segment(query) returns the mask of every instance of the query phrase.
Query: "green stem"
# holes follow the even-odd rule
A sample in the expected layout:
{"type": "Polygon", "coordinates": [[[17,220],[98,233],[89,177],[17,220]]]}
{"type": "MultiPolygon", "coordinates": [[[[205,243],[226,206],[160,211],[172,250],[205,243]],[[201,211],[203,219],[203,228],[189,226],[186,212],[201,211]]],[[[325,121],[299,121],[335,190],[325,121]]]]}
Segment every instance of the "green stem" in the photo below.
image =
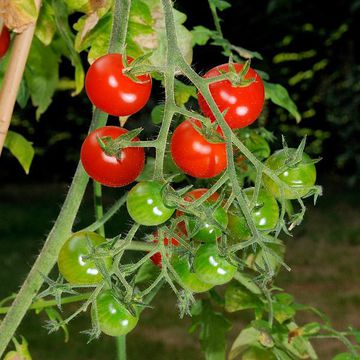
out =
{"type": "MultiPolygon", "coordinates": [[[[101,219],[102,219],[104,215],[103,211],[102,198],[102,188],[101,184],[95,181],[93,181],[93,192],[94,202],[95,218],[98,223],[101,219]]],[[[101,223],[99,227],[97,228],[97,232],[101,235],[105,237],[105,230],[104,223],[101,223]]]]}
{"type": "Polygon", "coordinates": [[[122,335],[124,336],[120,336],[116,337],[117,355],[117,360],[126,360],[126,335],[122,335]]]}
{"type": "Polygon", "coordinates": [[[216,7],[212,1],[209,1],[209,6],[211,10],[215,26],[218,33],[220,37],[223,37],[223,35],[220,23],[220,19],[217,13],[216,7]]]}
{"type": "MultiPolygon", "coordinates": [[[[40,253],[26,279],[20,289],[10,309],[0,325],[0,357],[1,357],[32,302],[44,282],[44,275],[47,276],[55,264],[60,250],[66,239],[70,236],[72,227],[85,192],[88,181],[88,177],[80,163],[79,163],[67,196],[57,219],[40,253]]],[[[123,13],[114,13],[113,27],[109,50],[112,51],[118,47],[123,47],[126,40],[126,34],[131,2],[127,0],[119,1],[115,3],[128,10],[123,13]],[[117,27],[120,21],[121,26],[117,27]]],[[[106,124],[107,116],[97,109],[95,109],[90,127],[90,131],[106,124]]]]}

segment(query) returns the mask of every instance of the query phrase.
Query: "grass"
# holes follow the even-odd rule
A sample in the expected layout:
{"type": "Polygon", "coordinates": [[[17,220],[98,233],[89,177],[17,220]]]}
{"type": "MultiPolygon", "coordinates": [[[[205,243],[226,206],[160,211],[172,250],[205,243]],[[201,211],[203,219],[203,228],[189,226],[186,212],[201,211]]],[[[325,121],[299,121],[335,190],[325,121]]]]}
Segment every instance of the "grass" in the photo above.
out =
{"type": "MultiPolygon", "coordinates": [[[[281,271],[277,284],[295,296],[299,302],[315,306],[326,312],[335,326],[340,329],[344,329],[350,324],[360,329],[360,296],[358,260],[360,256],[360,215],[359,194],[352,192],[338,192],[339,184],[332,183],[325,187],[325,196],[316,208],[309,208],[303,226],[296,230],[294,237],[285,239],[288,247],[286,261],[292,268],[291,272],[281,271]]],[[[26,187],[4,186],[0,189],[0,261],[1,265],[0,280],[0,300],[18,289],[31,266],[59,210],[67,187],[59,185],[30,185],[26,187]]],[[[164,289],[155,300],[153,309],[148,309],[143,313],[139,326],[127,337],[128,359],[133,360],[144,358],[157,360],[174,359],[185,359],[192,360],[203,359],[196,337],[188,334],[187,330],[190,324],[190,318],[179,320],[175,299],[169,289],[164,289]]],[[[50,358],[54,359],[81,360],[104,359],[115,359],[115,343],[112,338],[104,336],[98,341],[94,341],[87,345],[87,336],[81,332],[91,327],[88,314],[83,314],[70,325],[70,341],[64,345],[64,334],[60,332],[48,335],[43,327],[46,317],[44,313],[36,314],[30,312],[16,334],[25,336],[30,345],[30,350],[34,359],[50,358]]],[[[319,352],[321,359],[330,359],[336,353],[343,350],[341,344],[326,342],[314,343],[319,352]]],[[[125,213],[118,213],[106,229],[111,236],[129,226],[125,213]]],[[[77,220],[77,229],[92,221],[92,202],[89,197],[82,206],[81,215],[77,220]]],[[[237,313],[231,317],[236,321],[229,335],[229,342],[235,338],[249,314],[237,313]]],[[[120,194],[109,190],[105,195],[105,203],[109,204],[120,194]]],[[[303,313],[299,322],[315,320],[312,315],[303,313]]],[[[70,313],[75,309],[75,305],[65,307],[65,313],[70,313]]]]}

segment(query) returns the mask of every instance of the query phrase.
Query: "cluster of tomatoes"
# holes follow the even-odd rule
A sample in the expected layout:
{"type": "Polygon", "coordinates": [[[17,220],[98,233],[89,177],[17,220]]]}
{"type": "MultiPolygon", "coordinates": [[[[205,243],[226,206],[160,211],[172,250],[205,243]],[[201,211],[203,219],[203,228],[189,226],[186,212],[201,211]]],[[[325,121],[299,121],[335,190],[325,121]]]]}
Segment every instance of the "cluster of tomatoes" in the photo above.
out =
{"type": "MultiPolygon", "coordinates": [[[[243,215],[234,205],[225,211],[223,199],[216,192],[202,203],[199,217],[187,214],[186,207],[177,210],[164,200],[164,184],[157,181],[140,181],[129,191],[127,199],[127,207],[129,214],[134,221],[143,226],[157,226],[167,222],[173,215],[187,219],[178,223],[177,233],[199,244],[193,257],[175,252],[169,260],[182,287],[196,293],[204,292],[215,286],[230,282],[238,267],[218,252],[217,240],[226,230],[232,242],[250,239],[251,233],[243,215]]],[[[124,58],[118,54],[108,54],[98,59],[90,66],[85,81],[86,91],[92,103],[98,108],[111,115],[127,117],[140,110],[147,102],[150,96],[152,84],[151,76],[145,74],[135,78],[126,70],[133,60],[128,57],[124,65],[124,58]]],[[[142,171],[145,163],[144,147],[129,146],[129,141],[140,141],[137,137],[127,138],[128,131],[122,127],[106,126],[89,133],[82,146],[81,159],[84,169],[90,177],[106,186],[125,186],[135,181],[142,171]]],[[[218,81],[211,82],[209,88],[212,96],[220,111],[225,114],[224,119],[232,129],[244,128],[256,120],[261,112],[264,101],[264,88],[262,80],[255,71],[240,64],[225,64],[214,68],[205,74],[205,78],[220,77],[218,81]]],[[[185,173],[197,178],[212,178],[222,173],[227,167],[226,150],[221,131],[215,128],[211,136],[207,137],[208,131],[199,120],[186,119],[173,132],[170,144],[171,155],[177,166],[185,173]],[[212,136],[218,139],[214,142],[212,136]]],[[[260,189],[252,215],[255,224],[260,231],[269,232],[276,226],[279,218],[279,208],[276,198],[282,197],[290,199],[305,195],[314,184],[316,176],[315,166],[306,154],[293,166],[287,168],[287,159],[295,153],[295,149],[286,149],[275,153],[266,160],[266,165],[273,170],[282,169],[278,177],[289,186],[285,193],[281,192],[277,183],[268,177],[263,178],[264,187],[260,189]]],[[[60,272],[69,283],[80,284],[98,284],[102,279],[99,264],[89,258],[92,249],[106,244],[106,239],[94,232],[78,232],[69,238],[61,250],[58,261],[60,272]]],[[[97,319],[103,333],[115,336],[122,335],[132,330],[138,320],[138,310],[132,312],[115,298],[110,290],[103,290],[97,298],[92,313],[97,319]]],[[[198,100],[202,113],[214,123],[215,118],[203,96],[199,93],[198,100]]],[[[209,189],[195,189],[186,194],[183,199],[186,203],[195,201],[204,195],[209,189]]],[[[163,238],[164,246],[181,247],[180,243],[174,238],[163,238]]],[[[151,257],[154,264],[161,266],[163,259],[161,253],[156,253],[151,257]]],[[[101,268],[108,270],[112,267],[110,257],[101,260],[101,268]]],[[[243,191],[250,202],[253,196],[254,188],[248,188],[243,191]]]]}

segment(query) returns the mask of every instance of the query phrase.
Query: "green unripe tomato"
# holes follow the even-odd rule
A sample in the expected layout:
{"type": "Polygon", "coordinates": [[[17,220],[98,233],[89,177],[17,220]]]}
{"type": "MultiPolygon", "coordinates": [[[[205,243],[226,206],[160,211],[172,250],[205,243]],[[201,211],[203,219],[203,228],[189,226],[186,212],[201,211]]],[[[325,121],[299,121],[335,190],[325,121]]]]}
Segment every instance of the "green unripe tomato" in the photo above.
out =
{"type": "MultiPolygon", "coordinates": [[[[212,213],[213,219],[221,226],[218,226],[209,221],[203,221],[198,229],[192,238],[198,241],[208,243],[214,243],[216,239],[220,237],[222,233],[221,227],[226,228],[228,221],[228,216],[225,210],[219,205],[212,213]]],[[[184,200],[191,202],[197,200],[209,190],[201,187],[201,189],[195,189],[191,191],[185,195],[184,200]]],[[[215,193],[207,199],[202,205],[206,207],[209,207],[215,203],[219,198],[219,193],[215,193]]],[[[190,218],[188,223],[190,232],[192,232],[196,229],[197,221],[201,221],[200,219],[190,218]]],[[[180,230],[184,233],[186,233],[185,224],[181,223],[179,226],[180,230]]],[[[177,211],[176,215],[180,217],[183,213],[181,211],[177,211]]]]}
{"type": "Polygon", "coordinates": [[[230,281],[233,277],[237,269],[234,265],[230,264],[226,259],[219,254],[218,249],[216,244],[203,244],[198,250],[195,256],[194,261],[194,268],[195,272],[199,279],[207,283],[214,285],[221,285],[226,283],[230,281]]]}
{"type": "MultiPolygon", "coordinates": [[[[276,199],[264,189],[260,189],[258,195],[255,206],[252,212],[252,217],[255,224],[256,228],[262,231],[272,230],[277,224],[279,217],[279,208],[276,199]]],[[[250,238],[251,234],[250,230],[244,217],[242,214],[238,214],[231,209],[229,212],[229,221],[228,228],[230,232],[230,237],[233,241],[246,240],[250,238]]],[[[254,187],[243,190],[249,201],[251,201],[254,193],[254,187]]]]}
{"type": "Polygon", "coordinates": [[[159,225],[165,222],[171,217],[175,210],[166,206],[163,201],[161,192],[162,190],[162,186],[159,182],[153,181],[144,181],[139,183],[130,190],[127,199],[127,208],[130,215],[133,220],[142,225],[151,226],[159,225]]]}
{"type": "MultiPolygon", "coordinates": [[[[284,189],[284,199],[294,199],[305,196],[314,185],[316,180],[316,169],[314,163],[311,162],[311,158],[305,153],[303,153],[301,162],[292,167],[287,167],[279,176],[280,180],[286,183],[292,189],[284,189]]],[[[276,152],[266,160],[265,165],[274,171],[286,165],[286,162],[289,157],[294,156],[296,149],[292,148],[287,149],[283,149],[276,152]]],[[[264,175],[263,182],[268,191],[278,198],[282,197],[281,196],[280,186],[267,176],[264,175]]]]}
{"type": "Polygon", "coordinates": [[[239,136],[243,143],[257,158],[262,159],[266,158],[270,156],[270,147],[266,139],[262,136],[256,133],[253,129],[245,128],[243,129],[239,129],[238,132],[239,136]]]}
{"type": "MultiPolygon", "coordinates": [[[[91,247],[96,247],[106,242],[106,239],[97,233],[86,231],[82,231],[73,234],[65,243],[61,248],[58,259],[58,266],[60,274],[70,283],[77,284],[95,284],[101,282],[103,277],[95,265],[94,261],[85,259],[86,256],[90,255],[91,251],[91,247]]],[[[104,258],[105,268],[110,269],[112,263],[111,258],[104,258]]]]}
{"type": "Polygon", "coordinates": [[[199,278],[195,273],[191,271],[191,267],[187,257],[183,257],[177,256],[173,256],[171,262],[174,269],[178,275],[181,280],[183,286],[187,289],[193,292],[198,293],[206,292],[214,286],[199,279],[199,278]]]}
{"type": "MultiPolygon", "coordinates": [[[[125,306],[116,299],[113,295],[110,290],[105,290],[100,293],[97,298],[95,304],[98,316],[99,325],[102,332],[110,336],[120,336],[128,334],[132,330],[134,329],[137,324],[139,319],[138,316],[133,316],[125,306]]],[[[94,309],[92,312],[92,316],[94,316],[94,309]]]]}

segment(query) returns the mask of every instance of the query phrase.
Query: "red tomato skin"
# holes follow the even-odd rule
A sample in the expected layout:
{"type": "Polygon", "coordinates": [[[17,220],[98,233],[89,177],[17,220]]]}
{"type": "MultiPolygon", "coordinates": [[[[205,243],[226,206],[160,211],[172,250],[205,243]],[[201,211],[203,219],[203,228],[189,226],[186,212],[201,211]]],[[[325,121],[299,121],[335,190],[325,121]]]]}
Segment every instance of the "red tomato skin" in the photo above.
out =
{"type": "Polygon", "coordinates": [[[212,143],[208,141],[194,128],[193,124],[201,125],[199,121],[192,119],[188,119],[179,125],[175,130],[172,136],[170,144],[171,154],[174,161],[181,170],[187,174],[197,178],[211,178],[216,176],[223,172],[227,166],[227,162],[226,147],[225,143],[212,143]]]}
{"type": "Polygon", "coordinates": [[[10,41],[10,34],[8,29],[4,26],[3,27],[0,36],[0,58],[2,58],[6,53],[9,47],[10,41]]]}
{"type": "MultiPolygon", "coordinates": [[[[162,267],[162,256],[160,252],[158,252],[156,253],[150,257],[151,260],[154,264],[155,265],[159,267],[162,267]]],[[[181,244],[174,238],[171,238],[171,241],[172,245],[177,247],[181,244]]],[[[166,236],[163,240],[164,245],[167,246],[169,245],[169,240],[166,236]]],[[[156,243],[159,241],[155,239],[153,242],[156,243]]],[[[157,232],[153,234],[156,236],[157,236],[157,232]]]]}
{"type": "MultiPolygon", "coordinates": [[[[90,67],[87,72],[85,80],[85,86],[86,92],[91,102],[99,109],[111,115],[118,116],[128,116],[137,112],[144,107],[150,97],[152,85],[151,77],[148,75],[142,75],[137,77],[140,82],[136,82],[121,72],[124,68],[121,54],[107,54],[97,59],[90,67]]],[[[134,60],[128,56],[128,64],[134,60]]]]}
{"type": "MultiPolygon", "coordinates": [[[[106,186],[113,187],[119,187],[127,185],[134,181],[140,174],[143,169],[145,161],[145,156],[144,149],[140,147],[129,147],[121,150],[121,157],[118,161],[115,156],[109,156],[102,150],[98,142],[97,138],[108,137],[115,139],[121,135],[128,132],[126,129],[115,126],[106,126],[95,130],[87,136],[82,146],[80,155],[83,166],[88,175],[93,179],[106,186]]],[[[132,141],[140,141],[136,136],[132,141]]]]}
{"type": "MultiPolygon", "coordinates": [[[[250,68],[245,76],[245,79],[255,78],[254,82],[247,86],[233,86],[229,80],[224,80],[210,84],[209,88],[212,96],[221,113],[227,110],[225,116],[225,120],[232,129],[236,129],[245,127],[253,123],[259,116],[262,110],[264,104],[265,94],[263,82],[261,78],[256,71],[250,68]]],[[[198,101],[200,108],[204,115],[215,121],[215,117],[201,93],[198,93],[198,101]]],[[[223,64],[209,70],[204,76],[204,78],[209,78],[217,76],[229,71],[229,64],[223,64]]],[[[243,64],[234,64],[237,73],[241,71],[243,64]]]]}

